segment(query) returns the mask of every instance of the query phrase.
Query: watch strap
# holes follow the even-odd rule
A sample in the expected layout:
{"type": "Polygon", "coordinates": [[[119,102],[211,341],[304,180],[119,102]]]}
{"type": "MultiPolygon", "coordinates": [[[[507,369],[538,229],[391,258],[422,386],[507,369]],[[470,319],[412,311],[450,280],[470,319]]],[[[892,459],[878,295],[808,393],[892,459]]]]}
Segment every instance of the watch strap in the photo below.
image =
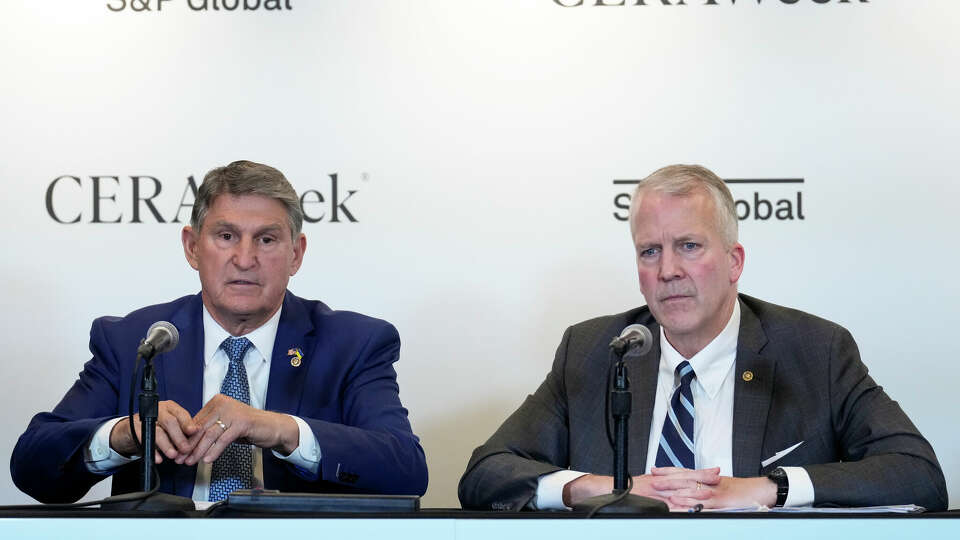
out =
{"type": "Polygon", "coordinates": [[[785,470],[781,467],[777,467],[766,476],[777,485],[777,495],[775,507],[783,507],[786,502],[789,491],[789,481],[785,470]]]}

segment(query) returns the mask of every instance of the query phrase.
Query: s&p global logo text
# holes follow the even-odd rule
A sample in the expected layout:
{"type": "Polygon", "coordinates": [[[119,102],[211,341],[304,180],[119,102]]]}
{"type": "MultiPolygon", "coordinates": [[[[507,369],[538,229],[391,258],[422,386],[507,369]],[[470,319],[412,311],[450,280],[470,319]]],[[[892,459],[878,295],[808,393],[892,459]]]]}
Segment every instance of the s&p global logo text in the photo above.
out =
{"type": "Polygon", "coordinates": [[[184,3],[194,12],[271,11],[292,11],[291,0],[181,0],[177,1],[171,0],[111,0],[106,3],[106,8],[115,13],[126,12],[145,13],[150,12],[163,13],[165,6],[168,12],[172,6],[184,3]]]}
{"type": "MultiPolygon", "coordinates": [[[[802,186],[806,183],[804,178],[756,178],[752,179],[740,178],[723,180],[730,188],[735,201],[735,209],[739,220],[770,221],[805,221],[802,186]]],[[[616,193],[613,201],[615,209],[612,216],[619,221],[628,221],[633,189],[628,192],[616,193]]],[[[612,184],[635,186],[641,181],[637,179],[615,179],[612,184]]]]}
{"type": "MultiPolygon", "coordinates": [[[[77,175],[65,174],[53,178],[46,187],[44,201],[47,214],[54,222],[70,225],[83,223],[102,224],[182,223],[188,222],[197,193],[198,185],[192,174],[183,180],[163,180],[153,175],[77,175]]],[[[359,190],[355,182],[344,182],[336,172],[301,185],[298,190],[305,223],[355,223],[359,221],[355,208],[351,207],[359,190]]],[[[366,182],[369,176],[364,172],[359,180],[366,182]]]]}

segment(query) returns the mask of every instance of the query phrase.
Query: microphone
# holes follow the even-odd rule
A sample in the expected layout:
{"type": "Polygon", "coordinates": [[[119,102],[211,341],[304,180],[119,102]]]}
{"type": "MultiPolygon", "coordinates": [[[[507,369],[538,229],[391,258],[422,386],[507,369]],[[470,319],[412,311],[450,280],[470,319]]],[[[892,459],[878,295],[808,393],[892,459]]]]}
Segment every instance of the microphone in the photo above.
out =
{"type": "Polygon", "coordinates": [[[643,325],[639,324],[632,324],[623,329],[619,336],[613,339],[610,344],[610,348],[619,356],[621,356],[631,349],[637,348],[637,353],[641,355],[647,353],[652,347],[653,337],[651,331],[643,325]]]}
{"type": "Polygon", "coordinates": [[[140,357],[147,359],[151,358],[155,355],[173,350],[177,345],[179,341],[179,334],[177,328],[172,324],[166,321],[156,321],[148,330],[147,335],[138,348],[137,353],[140,357]]]}
{"type": "Polygon", "coordinates": [[[606,431],[613,453],[613,493],[587,498],[573,507],[575,511],[587,512],[588,519],[598,512],[613,514],[642,513],[666,513],[670,510],[662,501],[630,493],[633,482],[628,470],[629,419],[632,408],[632,395],[629,389],[628,365],[624,360],[624,355],[627,351],[636,350],[643,354],[652,348],[653,337],[650,330],[641,324],[632,324],[623,329],[621,333],[610,342],[610,365],[607,382],[609,389],[604,416],[606,423],[606,431]],[[614,422],[612,436],[609,423],[611,416],[614,422]]]}

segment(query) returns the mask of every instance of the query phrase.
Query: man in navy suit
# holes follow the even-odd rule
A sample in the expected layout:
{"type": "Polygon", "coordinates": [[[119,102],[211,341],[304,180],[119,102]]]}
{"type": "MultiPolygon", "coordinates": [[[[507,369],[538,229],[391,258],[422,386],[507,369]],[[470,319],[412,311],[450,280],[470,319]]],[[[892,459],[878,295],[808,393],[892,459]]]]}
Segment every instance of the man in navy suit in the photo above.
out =
{"type": "MultiPolygon", "coordinates": [[[[189,225],[181,231],[186,260],[199,274],[202,293],[138,310],[122,318],[102,317],[92,323],[90,346],[93,356],[54,411],[36,414],[14,448],[10,468],[17,487],[42,502],[69,502],[81,498],[94,483],[113,475],[113,494],[138,490],[138,443],[132,436],[127,414],[131,380],[138,343],[155,321],[169,320],[181,333],[178,347],[154,358],[160,401],[156,438],[160,491],[214,502],[234,488],[259,487],[296,492],[359,492],[421,495],[427,488],[425,456],[401,403],[393,363],[398,359],[400,344],[396,329],[387,322],[350,312],[333,311],[321,302],[301,299],[286,290],[288,279],[299,270],[306,247],[299,197],[280,171],[262,164],[240,161],[209,171],[199,190],[189,225]]],[[[133,423],[139,439],[139,414],[133,423]]]]}

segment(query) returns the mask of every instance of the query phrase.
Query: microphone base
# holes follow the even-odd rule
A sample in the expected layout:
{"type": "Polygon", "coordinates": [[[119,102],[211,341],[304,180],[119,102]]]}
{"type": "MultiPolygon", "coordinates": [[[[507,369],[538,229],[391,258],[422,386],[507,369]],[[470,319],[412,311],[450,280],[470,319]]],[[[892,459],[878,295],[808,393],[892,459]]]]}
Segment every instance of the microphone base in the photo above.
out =
{"type": "Polygon", "coordinates": [[[663,501],[634,494],[630,494],[618,501],[613,503],[620,495],[615,493],[587,498],[573,507],[573,511],[587,513],[601,506],[595,513],[600,514],[664,514],[669,513],[669,507],[663,501]]]}
{"type": "Polygon", "coordinates": [[[151,495],[144,499],[127,501],[109,502],[100,505],[101,510],[110,511],[140,511],[148,513],[167,513],[192,512],[197,509],[193,500],[188,498],[159,492],[151,495]]]}

